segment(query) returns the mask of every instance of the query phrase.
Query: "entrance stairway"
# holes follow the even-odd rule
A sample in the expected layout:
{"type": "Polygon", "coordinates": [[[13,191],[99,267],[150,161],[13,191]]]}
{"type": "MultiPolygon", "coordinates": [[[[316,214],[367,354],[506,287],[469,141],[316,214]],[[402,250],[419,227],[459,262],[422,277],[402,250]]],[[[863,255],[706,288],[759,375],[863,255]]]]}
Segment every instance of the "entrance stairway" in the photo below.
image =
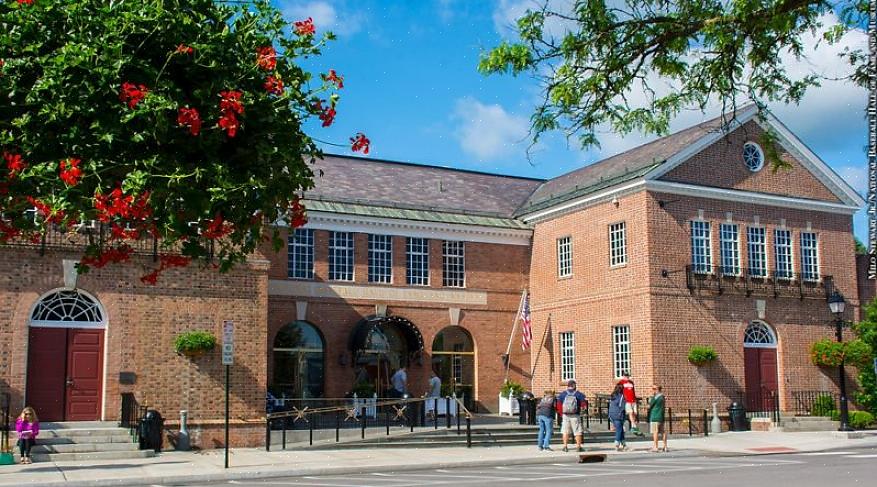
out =
{"type": "Polygon", "coordinates": [[[32,457],[35,462],[41,462],[131,459],[152,457],[156,454],[151,450],[139,450],[137,442],[132,438],[127,429],[118,427],[115,422],[58,422],[56,423],[42,423],[40,433],[32,452],[32,457]]]}
{"type": "Polygon", "coordinates": [[[777,429],[784,432],[804,432],[827,431],[837,431],[840,426],[839,421],[832,421],[830,417],[808,416],[788,416],[782,415],[780,418],[780,425],[777,429]]]}

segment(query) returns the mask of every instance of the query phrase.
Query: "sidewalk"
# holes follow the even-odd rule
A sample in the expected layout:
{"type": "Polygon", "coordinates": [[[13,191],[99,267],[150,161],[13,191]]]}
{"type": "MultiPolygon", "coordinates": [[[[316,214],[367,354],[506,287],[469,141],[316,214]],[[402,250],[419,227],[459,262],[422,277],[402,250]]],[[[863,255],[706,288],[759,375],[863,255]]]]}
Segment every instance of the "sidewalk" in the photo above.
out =
{"type": "MultiPolygon", "coordinates": [[[[273,451],[269,453],[259,449],[234,449],[230,456],[230,469],[223,469],[223,450],[213,450],[199,453],[170,451],[151,459],[90,462],[60,462],[0,467],[0,486],[25,485],[80,487],[114,486],[189,482],[332,474],[336,475],[469,466],[494,466],[510,464],[576,462],[577,453],[540,452],[535,447],[515,446],[484,448],[373,449],[332,451],[302,450],[273,451]]],[[[669,455],[686,456],[705,454],[758,454],[804,452],[863,447],[877,447],[877,434],[870,434],[860,439],[839,438],[832,432],[805,433],[743,432],[692,438],[671,439],[669,455]]],[[[610,457],[606,460],[656,455],[648,452],[651,442],[632,443],[632,451],[616,453],[610,443],[588,445],[587,452],[605,453],[610,457]]]]}

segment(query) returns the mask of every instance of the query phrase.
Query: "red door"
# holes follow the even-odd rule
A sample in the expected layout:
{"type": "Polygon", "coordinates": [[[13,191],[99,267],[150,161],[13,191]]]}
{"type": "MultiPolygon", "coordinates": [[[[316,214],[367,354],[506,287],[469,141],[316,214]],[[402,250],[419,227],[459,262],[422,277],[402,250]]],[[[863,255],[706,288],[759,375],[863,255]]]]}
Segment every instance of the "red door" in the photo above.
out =
{"type": "Polygon", "coordinates": [[[67,342],[66,406],[65,411],[65,421],[92,421],[100,419],[102,390],[103,354],[103,330],[68,329],[67,342]]]}
{"type": "Polygon", "coordinates": [[[43,421],[60,421],[64,420],[66,358],[67,338],[67,328],[37,328],[29,328],[29,339],[26,396],[27,405],[34,407],[39,418],[43,421]]]}
{"type": "Polygon", "coordinates": [[[778,391],[777,353],[775,348],[744,348],[745,385],[746,389],[746,407],[751,411],[770,411],[774,409],[778,391]]]}

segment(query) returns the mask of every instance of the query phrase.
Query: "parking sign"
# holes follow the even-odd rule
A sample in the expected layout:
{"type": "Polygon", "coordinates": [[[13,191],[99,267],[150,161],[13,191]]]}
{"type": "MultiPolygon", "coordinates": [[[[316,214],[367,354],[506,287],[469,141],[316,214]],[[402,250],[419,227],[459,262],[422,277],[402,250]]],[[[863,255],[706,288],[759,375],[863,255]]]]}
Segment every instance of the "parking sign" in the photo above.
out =
{"type": "Polygon", "coordinates": [[[222,365],[233,365],[234,345],[234,325],[233,321],[228,320],[223,322],[223,333],[222,356],[222,365]]]}

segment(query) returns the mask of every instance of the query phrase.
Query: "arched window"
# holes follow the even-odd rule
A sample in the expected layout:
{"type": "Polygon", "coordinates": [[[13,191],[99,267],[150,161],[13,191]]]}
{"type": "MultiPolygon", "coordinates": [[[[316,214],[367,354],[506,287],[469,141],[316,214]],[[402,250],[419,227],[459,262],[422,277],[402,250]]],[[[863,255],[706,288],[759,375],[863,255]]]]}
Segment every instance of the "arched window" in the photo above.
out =
{"type": "Polygon", "coordinates": [[[458,326],[450,326],[441,330],[435,337],[432,347],[432,368],[442,380],[442,395],[456,393],[458,397],[463,396],[468,408],[474,398],[475,351],[474,344],[470,334],[464,329],[458,326]]]}
{"type": "Polygon", "coordinates": [[[744,346],[750,348],[776,348],[777,344],[776,336],[771,328],[765,323],[761,321],[752,321],[745,330],[744,337],[744,346]]]}
{"type": "Polygon", "coordinates": [[[99,302],[93,297],[79,290],[58,290],[49,293],[42,297],[33,308],[30,318],[30,326],[43,327],[66,327],[89,328],[102,328],[106,326],[105,314],[99,302]]]}
{"type": "Polygon", "coordinates": [[[274,356],[273,379],[273,387],[275,394],[286,397],[303,398],[322,397],[324,388],[324,341],[318,330],[311,324],[301,321],[297,321],[286,325],[279,330],[274,340],[273,352],[274,356]]]}

